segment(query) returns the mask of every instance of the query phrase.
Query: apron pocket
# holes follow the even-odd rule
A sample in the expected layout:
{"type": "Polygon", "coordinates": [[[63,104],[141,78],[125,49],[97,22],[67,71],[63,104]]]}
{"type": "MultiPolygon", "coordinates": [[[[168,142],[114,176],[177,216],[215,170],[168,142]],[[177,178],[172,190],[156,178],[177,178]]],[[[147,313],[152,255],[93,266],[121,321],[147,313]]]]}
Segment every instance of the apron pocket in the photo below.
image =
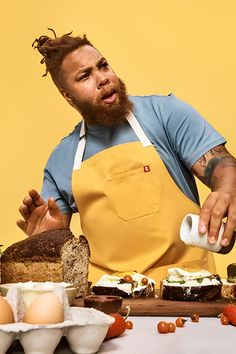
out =
{"type": "Polygon", "coordinates": [[[134,170],[115,176],[107,181],[107,186],[106,193],[112,209],[113,209],[120,218],[126,221],[146,216],[157,212],[159,208],[160,190],[157,176],[154,177],[150,171],[145,173],[142,167],[134,170]]]}

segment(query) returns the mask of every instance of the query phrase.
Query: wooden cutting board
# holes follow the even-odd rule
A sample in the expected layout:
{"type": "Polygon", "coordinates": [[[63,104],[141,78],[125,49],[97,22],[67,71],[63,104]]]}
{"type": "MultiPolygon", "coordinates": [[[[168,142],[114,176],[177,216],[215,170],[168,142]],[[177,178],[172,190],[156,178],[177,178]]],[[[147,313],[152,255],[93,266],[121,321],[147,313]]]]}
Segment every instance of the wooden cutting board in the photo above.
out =
{"type": "MultiPolygon", "coordinates": [[[[158,298],[142,298],[138,299],[123,299],[122,308],[120,312],[122,314],[126,314],[127,310],[126,306],[130,306],[130,315],[133,316],[191,316],[191,314],[196,313],[200,316],[209,317],[213,317],[217,316],[221,313],[223,309],[228,303],[232,303],[236,304],[236,300],[228,300],[224,299],[215,301],[202,302],[194,301],[177,301],[165,300],[158,298]]],[[[72,306],[83,306],[83,299],[75,299],[72,306]]]]}

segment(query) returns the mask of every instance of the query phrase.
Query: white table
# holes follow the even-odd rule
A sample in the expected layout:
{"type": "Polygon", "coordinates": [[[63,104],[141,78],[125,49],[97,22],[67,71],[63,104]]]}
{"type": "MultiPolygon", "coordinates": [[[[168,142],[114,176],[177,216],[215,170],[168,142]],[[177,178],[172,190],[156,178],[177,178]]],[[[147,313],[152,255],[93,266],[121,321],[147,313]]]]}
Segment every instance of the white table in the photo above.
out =
{"type": "MultiPolygon", "coordinates": [[[[102,344],[99,350],[98,354],[117,354],[115,353],[124,354],[225,354],[236,354],[236,327],[229,325],[223,326],[218,318],[200,318],[199,323],[194,323],[188,318],[184,328],[177,328],[175,333],[161,334],[157,332],[156,326],[159,321],[164,320],[170,322],[174,322],[177,317],[130,317],[134,325],[133,330],[128,330],[121,336],[107,341],[102,344]]],[[[56,354],[72,354],[65,341],[58,347],[56,354]]],[[[17,346],[8,352],[10,354],[21,354],[23,353],[17,346]]]]}
{"type": "Polygon", "coordinates": [[[99,353],[140,354],[225,354],[236,354],[236,327],[229,325],[225,326],[221,325],[218,318],[200,318],[199,322],[195,323],[188,320],[183,328],[176,328],[176,333],[161,334],[157,332],[156,325],[161,319],[170,322],[174,322],[175,317],[132,317],[131,319],[134,324],[134,328],[126,332],[122,337],[105,342],[101,346],[99,353]]]}

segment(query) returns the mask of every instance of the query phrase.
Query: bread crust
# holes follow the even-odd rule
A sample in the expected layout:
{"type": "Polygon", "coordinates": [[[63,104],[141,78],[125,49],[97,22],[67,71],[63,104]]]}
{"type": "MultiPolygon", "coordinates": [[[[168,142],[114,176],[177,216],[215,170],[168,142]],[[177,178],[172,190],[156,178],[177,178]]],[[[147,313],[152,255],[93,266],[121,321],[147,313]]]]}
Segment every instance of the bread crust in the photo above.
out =
{"type": "Polygon", "coordinates": [[[3,253],[1,259],[2,263],[9,261],[24,261],[29,259],[32,261],[46,261],[44,260],[53,261],[61,256],[62,247],[66,242],[74,237],[71,231],[66,229],[58,229],[56,230],[51,230],[40,233],[13,244],[6,249],[3,253]]]}
{"type": "Polygon", "coordinates": [[[222,287],[221,294],[223,298],[234,299],[236,298],[236,281],[235,283],[227,282],[227,279],[222,279],[222,283],[223,283],[222,287]]]}
{"type": "Polygon", "coordinates": [[[200,285],[202,284],[192,286],[184,285],[167,284],[163,284],[163,280],[161,283],[160,290],[160,296],[164,299],[168,300],[191,301],[211,301],[219,299],[221,296],[222,283],[220,279],[219,275],[211,275],[219,281],[219,284],[205,285],[200,285]]]}
{"type": "Polygon", "coordinates": [[[196,286],[188,287],[163,285],[162,290],[162,298],[168,300],[192,301],[205,301],[216,300],[220,298],[221,296],[221,285],[214,285],[196,286]]]}

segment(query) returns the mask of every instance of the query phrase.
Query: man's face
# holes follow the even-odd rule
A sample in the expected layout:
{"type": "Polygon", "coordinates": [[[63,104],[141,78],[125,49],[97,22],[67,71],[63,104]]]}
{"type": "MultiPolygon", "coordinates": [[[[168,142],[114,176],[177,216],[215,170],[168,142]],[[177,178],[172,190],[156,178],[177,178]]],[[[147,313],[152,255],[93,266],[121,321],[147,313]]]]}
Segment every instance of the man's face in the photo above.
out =
{"type": "Polygon", "coordinates": [[[105,59],[93,46],[85,45],[70,53],[65,57],[61,65],[61,69],[63,77],[64,86],[63,93],[64,97],[80,112],[85,120],[91,124],[117,125],[124,120],[127,113],[131,108],[132,104],[128,100],[125,87],[122,81],[118,78],[105,59]]]}

